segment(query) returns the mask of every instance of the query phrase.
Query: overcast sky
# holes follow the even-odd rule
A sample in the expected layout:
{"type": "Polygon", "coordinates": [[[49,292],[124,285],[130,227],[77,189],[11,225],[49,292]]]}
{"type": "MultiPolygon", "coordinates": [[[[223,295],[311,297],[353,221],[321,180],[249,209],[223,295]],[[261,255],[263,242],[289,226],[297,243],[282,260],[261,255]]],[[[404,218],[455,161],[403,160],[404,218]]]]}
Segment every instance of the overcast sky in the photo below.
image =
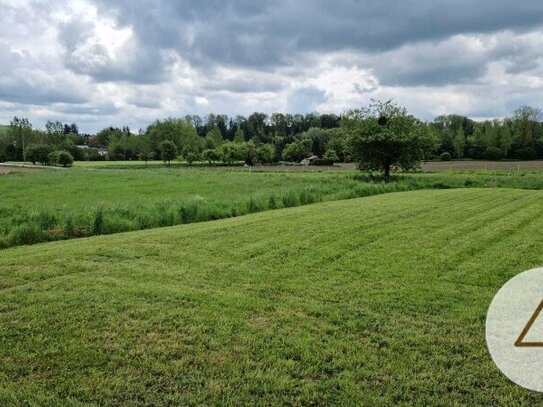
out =
{"type": "Polygon", "coordinates": [[[93,132],[110,125],[129,125],[134,131],[158,118],[191,114],[221,113],[246,115],[254,111],[302,113],[314,111],[340,113],[347,109],[367,104],[370,99],[394,99],[419,117],[429,120],[441,113],[460,113],[477,119],[508,116],[520,104],[543,106],[543,1],[445,0],[333,0],[177,0],[59,1],[0,0],[0,123],[8,123],[14,115],[28,117],[38,129],[49,119],[78,123],[83,131],[93,132]]]}

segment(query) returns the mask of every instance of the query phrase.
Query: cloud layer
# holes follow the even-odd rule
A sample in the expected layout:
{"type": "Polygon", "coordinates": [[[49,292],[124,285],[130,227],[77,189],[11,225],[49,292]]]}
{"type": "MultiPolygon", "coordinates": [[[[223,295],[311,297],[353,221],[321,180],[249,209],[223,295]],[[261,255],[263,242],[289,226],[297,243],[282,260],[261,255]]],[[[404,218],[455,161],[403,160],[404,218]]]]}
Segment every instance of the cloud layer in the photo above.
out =
{"type": "Polygon", "coordinates": [[[540,1],[498,2],[486,0],[445,2],[430,0],[384,2],[347,0],[330,1],[186,0],[95,1],[77,0],[60,3],[49,0],[0,0],[3,12],[0,16],[0,122],[8,122],[14,114],[27,116],[39,127],[48,119],[78,122],[83,130],[94,131],[108,125],[129,125],[135,129],[161,117],[208,113],[245,114],[255,111],[336,112],[365,104],[372,98],[394,98],[420,117],[430,119],[439,114],[455,112],[477,118],[505,116],[520,104],[543,105],[543,5],[540,1]]]}

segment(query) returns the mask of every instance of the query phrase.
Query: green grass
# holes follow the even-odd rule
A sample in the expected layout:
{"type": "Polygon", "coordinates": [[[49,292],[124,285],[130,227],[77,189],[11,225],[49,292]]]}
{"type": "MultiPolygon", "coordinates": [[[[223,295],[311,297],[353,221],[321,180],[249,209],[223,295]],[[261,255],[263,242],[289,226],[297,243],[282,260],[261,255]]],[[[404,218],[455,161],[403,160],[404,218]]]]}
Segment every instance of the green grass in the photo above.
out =
{"type": "Polygon", "coordinates": [[[0,252],[0,405],[329,405],[538,405],[542,396],[512,384],[495,368],[485,347],[484,318],[493,295],[512,275],[543,263],[543,192],[502,189],[462,189],[398,193],[266,212],[226,220],[9,249],[0,252]]]}
{"type": "MultiPolygon", "coordinates": [[[[145,167],[146,165],[149,167],[165,167],[166,165],[163,161],[159,160],[152,160],[147,162],[147,164],[143,161],[133,160],[135,161],[75,161],[74,164],[75,167],[90,168],[96,168],[119,167],[145,167]]],[[[172,161],[170,166],[178,166],[180,162],[176,161],[172,161]]]]}
{"type": "Polygon", "coordinates": [[[0,204],[0,248],[62,239],[145,229],[233,217],[266,210],[304,205],[324,201],[353,198],[391,192],[424,189],[440,189],[458,187],[502,187],[532,189],[543,189],[543,178],[539,174],[494,172],[474,173],[421,174],[398,176],[386,183],[382,179],[353,172],[292,173],[272,172],[250,172],[246,170],[216,169],[156,168],[144,169],[92,169],[76,168],[59,171],[45,171],[33,173],[11,173],[0,178],[1,199],[0,204]]]}
{"type": "Polygon", "coordinates": [[[103,234],[229,217],[274,208],[299,205],[337,197],[343,197],[344,193],[359,185],[359,181],[341,175],[327,174],[246,173],[223,170],[212,171],[171,168],[140,170],[97,170],[75,168],[65,171],[45,171],[38,173],[12,173],[0,178],[2,197],[0,203],[0,244],[7,246],[85,235],[103,234]],[[96,220],[97,215],[103,218],[97,225],[96,220]]]}

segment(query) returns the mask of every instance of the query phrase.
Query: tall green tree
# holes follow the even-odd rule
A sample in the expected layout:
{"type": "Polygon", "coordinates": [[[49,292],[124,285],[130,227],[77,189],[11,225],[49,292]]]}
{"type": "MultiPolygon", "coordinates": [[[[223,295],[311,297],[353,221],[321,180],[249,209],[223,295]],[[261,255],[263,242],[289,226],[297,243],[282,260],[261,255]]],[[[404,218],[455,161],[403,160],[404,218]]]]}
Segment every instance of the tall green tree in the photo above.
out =
{"type": "Polygon", "coordinates": [[[208,132],[205,139],[205,147],[209,149],[213,149],[219,147],[224,141],[223,137],[221,132],[217,126],[216,126],[211,129],[208,132]]]}
{"type": "Polygon", "coordinates": [[[177,157],[178,153],[178,151],[177,147],[173,141],[169,140],[163,140],[159,145],[161,157],[164,162],[168,162],[167,163],[169,167],[171,164],[171,160],[173,160],[177,157]]]}
{"type": "Polygon", "coordinates": [[[10,125],[10,129],[9,131],[14,144],[16,159],[21,159],[26,162],[26,149],[25,145],[29,143],[32,139],[32,126],[27,118],[20,118],[16,116],[12,119],[10,125]]]}
{"type": "Polygon", "coordinates": [[[380,171],[388,178],[392,170],[401,170],[408,171],[418,168],[422,159],[429,155],[435,148],[437,141],[427,127],[408,113],[406,109],[395,104],[390,101],[385,102],[374,102],[369,108],[350,112],[344,120],[344,130],[348,134],[350,149],[361,170],[380,171]]]}

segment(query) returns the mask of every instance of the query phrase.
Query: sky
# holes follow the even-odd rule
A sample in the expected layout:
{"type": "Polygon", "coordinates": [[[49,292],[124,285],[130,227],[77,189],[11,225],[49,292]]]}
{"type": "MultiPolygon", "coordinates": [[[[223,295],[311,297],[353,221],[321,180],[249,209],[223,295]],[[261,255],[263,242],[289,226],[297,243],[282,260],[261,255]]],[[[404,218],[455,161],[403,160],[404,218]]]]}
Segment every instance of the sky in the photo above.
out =
{"type": "Polygon", "coordinates": [[[393,100],[423,120],[431,120],[437,115],[455,113],[479,119],[509,116],[520,105],[543,106],[543,2],[539,0],[508,1],[484,0],[333,0],[137,0],[97,1],[0,0],[0,123],[8,123],[15,115],[29,118],[35,128],[42,128],[47,120],[77,123],[83,132],[95,132],[107,126],[129,126],[134,131],[158,119],[215,113],[248,115],[254,111],[300,113],[338,113],[368,104],[371,99],[393,100]]]}

